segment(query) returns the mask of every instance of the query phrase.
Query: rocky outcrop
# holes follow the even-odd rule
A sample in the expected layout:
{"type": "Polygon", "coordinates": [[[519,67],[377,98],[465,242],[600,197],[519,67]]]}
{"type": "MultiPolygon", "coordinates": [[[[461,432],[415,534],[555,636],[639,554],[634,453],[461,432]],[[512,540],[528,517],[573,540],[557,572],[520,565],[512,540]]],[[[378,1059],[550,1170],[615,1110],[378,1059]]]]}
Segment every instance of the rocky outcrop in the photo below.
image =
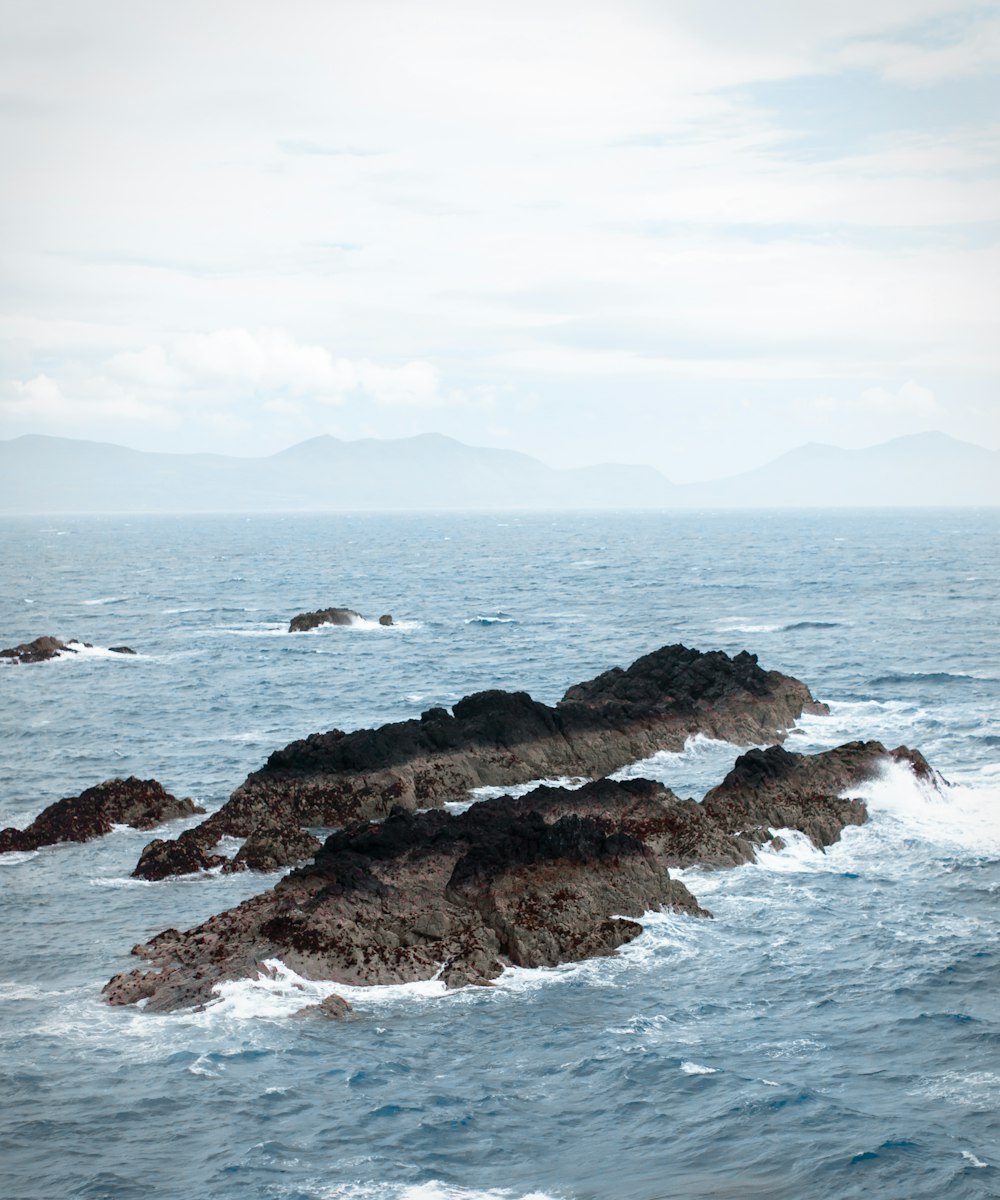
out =
{"type": "Polygon", "coordinates": [[[353,610],[336,607],[298,614],[292,618],[289,624],[289,632],[300,632],[307,631],[325,624],[348,626],[364,621],[361,614],[353,610]]]}
{"type": "Polygon", "coordinates": [[[842,797],[844,793],[873,778],[887,761],[905,762],[919,779],[936,776],[921,753],[902,746],[890,752],[878,741],[855,741],[815,755],[794,754],[777,745],[764,749],[752,749],[740,757],[722,783],[706,794],[702,806],[707,816],[720,828],[732,833],[757,827],[794,828],[804,833],[820,848],[836,842],[846,824],[861,824],[865,819],[865,808],[859,800],[842,797]]]}
{"type": "Polygon", "coordinates": [[[382,614],[379,618],[379,625],[384,627],[391,626],[394,624],[391,614],[382,614]]]}
{"type": "Polygon", "coordinates": [[[70,647],[55,637],[46,635],[27,643],[23,643],[11,648],[0,650],[0,658],[9,659],[16,663],[33,663],[47,661],[56,657],[62,652],[68,651],[73,652],[70,647]]]}
{"type": "MultiPolygon", "coordinates": [[[[46,635],[11,648],[0,650],[0,659],[7,659],[14,663],[34,663],[46,661],[56,658],[65,653],[75,654],[81,649],[93,649],[93,644],[71,639],[65,643],[55,637],[46,635]]],[[[127,646],[109,647],[109,652],[118,654],[135,655],[135,651],[127,646]]]]}
{"type": "Polygon", "coordinates": [[[103,991],[110,1004],[142,1001],[159,1011],[206,1002],[217,982],[254,975],[263,960],[277,958],[302,976],[344,984],[385,984],[440,977],[449,987],[488,983],[508,965],[543,966],[608,954],[641,932],[634,918],[657,908],[707,916],[687,887],[669,875],[668,866],[733,866],[752,861],[757,847],[775,841],[774,827],[798,829],[820,846],[830,845],[848,824],[861,824],[867,816],[863,802],[842,797],[893,759],[907,763],[919,777],[932,773],[920,754],[866,741],[811,756],[788,754],[779,747],[742,755],[726,779],[699,805],[650,780],[599,780],[575,789],[542,786],[523,796],[482,801],[457,816],[436,809],[413,814],[397,807],[382,823],[360,822],[330,836],[311,862],[294,870],[271,889],[183,934],[172,928],[133,950],[149,967],[114,976],[103,991]]]}
{"type": "Polygon", "coordinates": [[[361,819],[384,817],[394,807],[415,810],[466,798],[469,788],[518,784],[539,778],[566,775],[603,776],[662,750],[681,750],[687,737],[697,732],[741,744],[779,740],[804,711],[824,711],[801,681],[759,667],[756,656],[744,652],[735,656],[672,645],[642,657],[625,670],[617,668],[570,688],[554,707],[535,701],[524,692],[484,691],[461,699],[450,712],[437,707],[412,720],[347,734],[339,730],[315,734],[272,754],[263,768],[251,775],[223,806],[177,847],[177,867],[171,865],[171,843],[148,847],[133,874],[150,879],[191,869],[192,853],[210,866],[221,836],[250,837],[261,823],[277,821],[289,827],[340,826],[361,819]]]}
{"type": "Polygon", "coordinates": [[[0,852],[32,850],[60,842],[84,842],[108,833],[116,823],[145,830],[169,820],[204,813],[204,809],[194,805],[190,799],[179,799],[168,793],[156,780],[124,779],[113,779],[87,789],[78,796],[62,799],[48,807],[24,830],[9,828],[0,831],[0,852]]]}
{"type": "Polygon", "coordinates": [[[329,837],[312,862],[289,873],[275,887],[185,933],[169,929],[135,951],[153,969],[116,975],[104,990],[109,1003],[122,1004],[145,999],[149,1009],[159,1011],[206,1002],[217,982],[254,975],[262,959],[277,958],[303,976],[349,984],[380,984],[441,977],[452,986],[489,982],[509,963],[535,967],[609,953],[638,934],[640,926],[621,917],[669,906],[700,913],[694,898],[660,866],[652,852],[639,841],[588,817],[566,815],[551,823],[502,799],[477,804],[457,817],[440,810],[411,813],[398,808],[381,824],[359,823],[329,837]]]}

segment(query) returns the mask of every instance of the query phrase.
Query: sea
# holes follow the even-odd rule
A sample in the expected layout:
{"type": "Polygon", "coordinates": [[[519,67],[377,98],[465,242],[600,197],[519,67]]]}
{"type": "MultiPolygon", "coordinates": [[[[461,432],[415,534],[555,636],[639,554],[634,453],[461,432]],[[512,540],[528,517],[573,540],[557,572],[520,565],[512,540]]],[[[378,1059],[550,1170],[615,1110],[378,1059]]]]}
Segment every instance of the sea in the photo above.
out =
{"type": "MultiPolygon", "coordinates": [[[[761,664],[804,679],[831,714],[803,718],[786,745],[806,753],[863,737],[921,749],[946,782],[922,784],[897,766],[860,788],[872,818],[823,853],[797,835],[750,866],[679,873],[715,919],[646,913],[641,936],[614,956],[543,970],[508,969],[495,986],[446,992],[440,982],[340,991],[355,1008],[352,1021],[292,1017],[332,989],[273,963],[270,976],[225,985],[204,1010],[157,1015],[102,1004],[100,988],[113,973],[136,966],[129,949],[165,927],[187,928],[273,884],[280,875],[201,875],[148,884],[129,875],[150,834],[119,827],[102,840],[0,857],[0,1191],[7,1200],[182,1198],[189,1200],[657,1200],[669,1198],[998,1198],[1000,1193],[1000,512],[996,510],[399,514],[4,518],[0,523],[0,645],[51,634],[93,646],[48,664],[0,666],[0,826],[27,824],[44,806],[110,777],[137,774],[214,810],[275,749],[317,730],[352,729],[410,717],[481,688],[521,689],[552,703],[572,684],[668,643],[757,654],[761,664]],[[292,614],[333,604],[359,610],[364,624],[288,634],[292,614]]],[[[741,748],[700,736],[621,773],[657,779],[697,799],[729,770],[741,748]]]]}

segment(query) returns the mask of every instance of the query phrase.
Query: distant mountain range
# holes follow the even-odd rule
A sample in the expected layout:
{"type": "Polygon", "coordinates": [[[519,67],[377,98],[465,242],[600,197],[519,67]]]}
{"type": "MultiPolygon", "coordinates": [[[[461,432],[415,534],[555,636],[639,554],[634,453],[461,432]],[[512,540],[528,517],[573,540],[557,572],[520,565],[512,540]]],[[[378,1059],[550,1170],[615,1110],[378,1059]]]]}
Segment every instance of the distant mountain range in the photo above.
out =
{"type": "Polygon", "coordinates": [[[35,435],[0,442],[0,512],[8,514],[47,513],[121,513],[480,509],[584,509],[758,507],[1000,506],[1000,454],[935,432],[903,437],[858,451],[814,443],[802,446],[757,469],[712,482],[676,485],[650,466],[603,465],[557,470],[530,456],[513,451],[470,446],[436,433],[395,440],[364,439],[350,442],[323,435],[261,458],[141,452],[113,444],[35,435]]]}

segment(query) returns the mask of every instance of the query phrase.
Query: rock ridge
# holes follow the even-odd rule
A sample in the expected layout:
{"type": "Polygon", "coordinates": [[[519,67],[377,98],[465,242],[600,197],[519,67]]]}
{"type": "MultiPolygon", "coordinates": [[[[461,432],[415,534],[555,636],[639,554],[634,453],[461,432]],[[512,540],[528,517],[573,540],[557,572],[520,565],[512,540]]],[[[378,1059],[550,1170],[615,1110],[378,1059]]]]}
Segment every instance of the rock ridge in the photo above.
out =
{"type": "Polygon", "coordinates": [[[251,838],[264,823],[294,829],[340,826],[359,820],[385,817],[395,806],[412,811],[466,798],[469,788],[517,784],[552,776],[604,776],[662,750],[681,750],[687,737],[698,733],[744,745],[781,739],[803,712],[825,711],[801,681],[760,667],[756,656],[744,651],[734,656],[671,644],[641,657],[626,669],[615,668],[570,688],[554,707],[534,700],[526,692],[484,691],[462,698],[451,710],[432,708],[418,718],[349,733],[336,729],[299,740],[271,754],[264,766],[249,776],[217,813],[175,841],[157,840],[146,847],[134,872],[138,878],[159,879],[225,863],[213,850],[222,836],[251,838]]]}

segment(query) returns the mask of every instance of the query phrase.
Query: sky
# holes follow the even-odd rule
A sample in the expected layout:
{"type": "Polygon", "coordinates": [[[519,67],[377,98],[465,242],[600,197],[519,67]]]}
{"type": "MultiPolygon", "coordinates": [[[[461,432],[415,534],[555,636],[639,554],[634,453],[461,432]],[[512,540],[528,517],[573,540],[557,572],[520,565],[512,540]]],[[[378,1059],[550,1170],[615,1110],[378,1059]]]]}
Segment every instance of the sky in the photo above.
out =
{"type": "Polygon", "coordinates": [[[756,466],[809,440],[856,448],[931,428],[996,449],[1000,438],[1000,5],[920,0],[555,0],[462,2],[185,0],[0,1],[0,439],[31,432],[112,441],[142,449],[264,455],[324,432],[347,439],[441,432],[473,444],[520,449],[558,467],[601,462],[651,463],[676,482],[713,478],[756,466]]]}

